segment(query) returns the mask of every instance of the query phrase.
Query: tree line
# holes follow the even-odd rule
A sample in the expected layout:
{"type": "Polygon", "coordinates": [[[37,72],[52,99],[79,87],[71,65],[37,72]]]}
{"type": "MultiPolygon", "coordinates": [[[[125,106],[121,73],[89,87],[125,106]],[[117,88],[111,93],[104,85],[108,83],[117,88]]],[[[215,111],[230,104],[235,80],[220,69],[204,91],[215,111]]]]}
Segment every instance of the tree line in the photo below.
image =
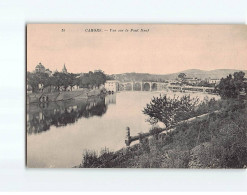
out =
{"type": "Polygon", "coordinates": [[[40,90],[40,86],[42,86],[41,88],[43,89],[47,87],[52,87],[52,86],[58,91],[62,90],[64,91],[68,90],[72,90],[74,86],[78,86],[84,88],[89,88],[98,87],[106,82],[106,80],[112,79],[111,77],[107,75],[102,71],[94,72],[90,71],[89,73],[80,74],[68,73],[56,72],[52,75],[50,77],[47,73],[39,72],[27,72],[27,84],[31,86],[32,93],[33,92],[37,92],[40,90]]]}

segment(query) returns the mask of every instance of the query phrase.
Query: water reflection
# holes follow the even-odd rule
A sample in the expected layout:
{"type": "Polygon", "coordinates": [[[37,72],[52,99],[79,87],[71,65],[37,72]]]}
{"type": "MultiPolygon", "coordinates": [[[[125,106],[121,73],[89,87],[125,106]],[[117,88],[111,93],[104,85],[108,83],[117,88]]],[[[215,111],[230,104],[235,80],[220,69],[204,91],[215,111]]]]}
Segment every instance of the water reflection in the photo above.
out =
{"type": "Polygon", "coordinates": [[[105,103],[106,105],[111,104],[116,104],[116,93],[110,95],[107,95],[105,98],[105,103]]]}
{"type": "MultiPolygon", "coordinates": [[[[131,135],[137,135],[141,132],[148,132],[151,127],[146,121],[146,116],[141,112],[148,102],[149,103],[153,96],[158,97],[161,92],[128,91],[105,96],[107,97],[98,97],[94,99],[79,101],[72,101],[52,103],[48,105],[33,105],[28,107],[28,124],[27,128],[28,132],[27,141],[27,167],[57,167],[57,168],[72,167],[81,163],[83,150],[92,150],[99,152],[102,148],[107,147],[112,151],[116,151],[125,146],[124,142],[126,134],[125,130],[128,125],[131,129],[131,135]]],[[[174,93],[170,93],[168,97],[173,97],[174,93]]],[[[184,95],[181,93],[176,93],[179,96],[184,95]]],[[[199,94],[192,94],[193,97],[199,94]]],[[[202,94],[202,98],[207,94],[202,94]]]]}
{"type": "Polygon", "coordinates": [[[43,132],[49,130],[52,125],[57,126],[55,127],[67,126],[68,124],[72,124],[82,117],[87,118],[94,116],[100,116],[100,117],[106,113],[108,104],[116,104],[116,95],[110,95],[105,97],[100,96],[91,98],[86,100],[76,100],[70,101],[52,102],[44,104],[32,104],[27,106],[27,132],[30,136],[30,134],[35,134],[43,132]]]}

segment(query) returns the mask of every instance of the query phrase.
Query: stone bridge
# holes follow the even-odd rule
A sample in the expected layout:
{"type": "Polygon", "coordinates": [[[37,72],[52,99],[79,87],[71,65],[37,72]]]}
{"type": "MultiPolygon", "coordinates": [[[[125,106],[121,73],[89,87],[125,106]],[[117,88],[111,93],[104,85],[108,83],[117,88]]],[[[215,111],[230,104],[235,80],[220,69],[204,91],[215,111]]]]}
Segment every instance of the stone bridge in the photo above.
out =
{"type": "Polygon", "coordinates": [[[169,83],[159,82],[141,81],[136,81],[134,82],[120,82],[119,85],[119,90],[122,91],[171,91],[190,92],[195,92],[212,93],[214,92],[214,88],[212,87],[208,87],[190,86],[182,86],[170,85],[169,83]]]}
{"type": "Polygon", "coordinates": [[[119,85],[119,90],[122,91],[155,91],[168,90],[168,83],[159,82],[141,81],[136,81],[132,82],[120,82],[119,85]]]}

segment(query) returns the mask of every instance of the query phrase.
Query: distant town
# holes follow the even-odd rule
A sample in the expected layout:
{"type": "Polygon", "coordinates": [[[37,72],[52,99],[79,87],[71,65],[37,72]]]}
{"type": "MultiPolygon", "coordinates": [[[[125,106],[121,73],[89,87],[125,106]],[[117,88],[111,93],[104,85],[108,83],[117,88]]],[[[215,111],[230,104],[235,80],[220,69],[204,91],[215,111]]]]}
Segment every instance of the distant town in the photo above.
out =
{"type": "MultiPolygon", "coordinates": [[[[159,91],[163,90],[184,91],[207,92],[213,93],[215,88],[220,82],[220,78],[215,78],[205,77],[207,78],[192,77],[183,72],[175,74],[177,75],[172,78],[164,79],[161,78],[162,74],[155,77],[155,75],[139,73],[130,73],[107,75],[101,70],[97,70],[91,71],[87,73],[69,73],[67,69],[65,63],[62,67],[61,71],[56,70],[52,72],[52,71],[47,68],[40,62],[36,67],[34,71],[27,73],[27,93],[53,92],[62,91],[72,91],[81,90],[86,88],[91,89],[104,89],[109,92],[126,91],[159,91]]],[[[196,74],[194,72],[193,76],[196,74]]]]}

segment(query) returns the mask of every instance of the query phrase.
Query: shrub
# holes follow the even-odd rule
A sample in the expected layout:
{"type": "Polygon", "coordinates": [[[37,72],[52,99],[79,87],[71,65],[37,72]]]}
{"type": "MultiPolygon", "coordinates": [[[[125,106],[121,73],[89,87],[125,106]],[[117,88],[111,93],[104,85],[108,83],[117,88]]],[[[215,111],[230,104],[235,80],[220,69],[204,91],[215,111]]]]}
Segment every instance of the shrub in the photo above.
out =
{"type": "Polygon", "coordinates": [[[153,125],[157,123],[159,121],[164,123],[166,127],[169,127],[173,125],[182,120],[188,119],[193,112],[197,105],[199,101],[199,98],[191,98],[190,95],[185,96],[187,95],[181,97],[181,98],[175,96],[172,98],[167,97],[166,95],[162,96],[157,97],[153,97],[153,98],[149,104],[147,104],[143,111],[143,113],[149,116],[148,122],[153,125]]]}
{"type": "Polygon", "coordinates": [[[226,77],[227,78],[222,78],[218,86],[216,86],[216,90],[220,95],[223,99],[235,98],[239,97],[241,91],[247,91],[247,86],[245,82],[244,84],[244,79],[245,73],[241,71],[240,72],[236,72],[232,75],[234,76],[233,78],[231,74],[226,77]]]}

